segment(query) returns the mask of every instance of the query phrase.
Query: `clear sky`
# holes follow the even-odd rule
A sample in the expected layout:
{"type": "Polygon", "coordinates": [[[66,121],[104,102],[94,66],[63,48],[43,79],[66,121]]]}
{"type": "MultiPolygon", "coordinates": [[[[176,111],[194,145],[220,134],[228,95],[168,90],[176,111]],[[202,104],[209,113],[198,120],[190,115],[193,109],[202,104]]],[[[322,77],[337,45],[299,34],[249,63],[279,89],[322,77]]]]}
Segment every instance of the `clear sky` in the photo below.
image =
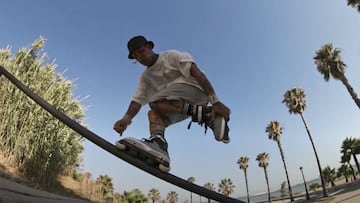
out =
{"type": "MultiPolygon", "coordinates": [[[[303,124],[299,115],[290,115],[285,105],[281,103],[285,91],[293,87],[299,87],[305,89],[308,106],[304,115],[317,148],[322,167],[339,167],[341,142],[347,137],[360,137],[360,111],[340,81],[331,80],[327,83],[317,71],[313,59],[316,50],[326,43],[332,43],[343,51],[343,58],[348,67],[345,74],[356,92],[360,95],[360,13],[347,5],[346,0],[310,0],[294,1],[280,0],[266,1],[212,0],[182,1],[115,0],[97,1],[93,0],[59,1],[35,0],[2,0],[1,4],[0,21],[0,48],[12,45],[12,51],[16,52],[20,47],[27,47],[41,35],[48,40],[44,50],[49,56],[49,62],[56,60],[59,72],[66,70],[65,77],[75,81],[74,97],[89,97],[81,103],[89,108],[85,117],[88,128],[110,142],[114,142],[120,138],[112,129],[114,121],[122,117],[135,90],[138,79],[144,67],[127,59],[126,43],[132,36],[142,34],[155,43],[154,52],[171,49],[190,52],[198,65],[207,75],[221,100],[232,109],[230,128],[231,143],[227,145],[215,141],[210,131],[204,137],[204,130],[194,123],[189,131],[187,127],[188,120],[166,129],[171,159],[171,173],[186,179],[193,176],[199,186],[211,181],[216,187],[222,178],[230,178],[235,186],[234,198],[246,194],[244,175],[236,163],[240,156],[248,156],[250,160],[248,174],[250,195],[267,191],[263,169],[258,167],[256,155],[265,151],[271,156],[268,171],[271,191],[277,189],[286,178],[278,147],[275,142],[268,139],[265,128],[270,121],[277,120],[284,126],[283,136],[281,140],[292,186],[302,182],[299,166],[303,166],[306,179],[318,178],[319,174],[314,154],[303,124]]],[[[115,190],[120,193],[138,188],[146,194],[152,188],[158,188],[163,198],[172,190],[179,192],[180,203],[190,198],[189,192],[158,179],[116,158],[86,140],[82,170],[91,172],[94,178],[106,174],[113,178],[115,190]]],[[[145,105],[123,135],[140,138],[148,137],[147,108],[145,105]]]]}

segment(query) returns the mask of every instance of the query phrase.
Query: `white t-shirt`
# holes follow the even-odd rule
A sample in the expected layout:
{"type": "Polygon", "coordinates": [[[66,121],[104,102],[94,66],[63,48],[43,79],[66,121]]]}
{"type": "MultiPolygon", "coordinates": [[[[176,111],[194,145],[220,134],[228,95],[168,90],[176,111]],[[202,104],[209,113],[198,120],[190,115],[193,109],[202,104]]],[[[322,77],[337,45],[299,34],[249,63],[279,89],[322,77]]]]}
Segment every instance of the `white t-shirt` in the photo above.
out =
{"type": "Polygon", "coordinates": [[[195,62],[194,61],[189,53],[177,51],[178,50],[169,50],[160,53],[158,58],[154,65],[145,69],[140,78],[137,89],[136,93],[132,96],[132,100],[142,105],[149,103],[149,98],[154,94],[164,89],[170,85],[176,83],[182,83],[194,86],[201,89],[195,78],[191,76],[190,71],[191,64],[195,62]]]}

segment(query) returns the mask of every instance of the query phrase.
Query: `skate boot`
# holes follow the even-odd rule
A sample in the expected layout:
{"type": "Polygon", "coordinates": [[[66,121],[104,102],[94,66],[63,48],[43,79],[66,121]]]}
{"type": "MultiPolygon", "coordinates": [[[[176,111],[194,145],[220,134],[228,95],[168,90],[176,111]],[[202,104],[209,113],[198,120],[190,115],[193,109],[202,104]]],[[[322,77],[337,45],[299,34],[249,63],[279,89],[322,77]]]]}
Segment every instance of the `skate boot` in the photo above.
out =
{"type": "Polygon", "coordinates": [[[158,157],[164,157],[162,158],[165,162],[170,163],[170,160],[169,155],[167,150],[168,146],[168,145],[165,139],[162,135],[157,134],[153,134],[152,136],[151,134],[150,140],[145,140],[145,142],[149,142],[148,145],[152,145],[152,149],[156,151],[159,155],[162,154],[158,157]]]}
{"type": "Polygon", "coordinates": [[[146,139],[139,140],[139,139],[128,137],[121,140],[117,141],[115,145],[119,148],[122,149],[124,145],[124,143],[126,143],[125,145],[130,145],[137,146],[137,148],[150,154],[154,156],[155,157],[157,157],[165,162],[169,163],[170,159],[167,150],[167,144],[164,138],[160,135],[154,135],[156,136],[151,136],[150,140],[146,139]]]}
{"type": "Polygon", "coordinates": [[[164,139],[162,135],[152,135],[149,140],[145,139],[140,140],[135,138],[129,137],[120,140],[115,143],[116,147],[117,147],[121,150],[134,152],[136,157],[142,157],[142,159],[148,162],[149,160],[153,161],[157,163],[160,170],[166,172],[170,171],[170,160],[167,149],[167,143],[165,139],[164,139]]]}
{"type": "Polygon", "coordinates": [[[228,135],[229,129],[227,123],[227,122],[222,116],[218,116],[218,114],[213,120],[211,117],[211,107],[197,106],[193,109],[192,122],[198,122],[201,126],[204,125],[205,129],[205,133],[206,133],[208,126],[213,132],[214,136],[217,141],[221,141],[224,143],[229,143],[230,139],[228,135]]]}

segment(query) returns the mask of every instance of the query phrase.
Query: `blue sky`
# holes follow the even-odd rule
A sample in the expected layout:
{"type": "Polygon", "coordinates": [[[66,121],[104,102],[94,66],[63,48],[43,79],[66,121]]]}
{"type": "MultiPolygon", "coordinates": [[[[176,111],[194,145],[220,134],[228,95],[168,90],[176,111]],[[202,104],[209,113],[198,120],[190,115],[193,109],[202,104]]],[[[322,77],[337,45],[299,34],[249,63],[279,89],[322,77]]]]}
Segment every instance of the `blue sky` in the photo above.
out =
{"type": "MultiPolygon", "coordinates": [[[[348,67],[345,74],[355,90],[360,95],[360,14],[346,5],[346,1],[326,0],[280,1],[242,1],[234,0],[224,1],[208,0],[188,1],[125,1],[107,0],[47,1],[5,0],[1,2],[0,23],[0,47],[12,46],[13,53],[22,47],[27,47],[41,35],[48,40],[44,50],[49,56],[49,62],[56,60],[59,72],[66,70],[65,77],[75,81],[74,96],[81,98],[90,96],[81,103],[89,107],[85,119],[89,129],[113,143],[120,138],[112,129],[113,123],[123,115],[136,88],[138,77],[144,69],[140,64],[133,64],[127,57],[126,43],[132,36],[142,34],[155,43],[154,52],[170,49],[176,49],[189,52],[211,81],[219,97],[232,110],[230,128],[231,143],[227,145],[216,142],[210,132],[204,137],[204,130],[194,123],[188,131],[187,120],[167,129],[167,137],[171,159],[171,173],[184,178],[195,177],[195,183],[201,185],[211,181],[216,187],[222,178],[230,178],[236,187],[232,196],[236,197],[245,194],[244,176],[236,163],[240,156],[250,156],[249,176],[250,194],[267,191],[263,170],[255,160],[258,153],[267,152],[271,156],[268,171],[271,191],[277,189],[286,178],[277,144],[266,137],[265,128],[270,121],[278,120],[284,128],[282,142],[292,186],[302,182],[299,166],[303,166],[306,179],[314,179],[319,175],[313,151],[302,122],[298,115],[290,115],[285,105],[281,103],[284,92],[294,86],[305,89],[308,106],[304,115],[317,148],[322,167],[338,167],[340,159],[340,146],[345,137],[360,137],[360,112],[341,82],[332,79],[327,83],[317,71],[312,58],[316,50],[326,43],[332,43],[343,51],[343,58],[348,67]]],[[[190,193],[151,176],[104,151],[86,140],[82,170],[91,172],[94,177],[105,174],[111,176],[117,192],[129,191],[137,187],[146,194],[153,187],[160,189],[163,199],[171,189],[179,193],[180,203],[188,199],[190,193]]],[[[145,105],[123,136],[148,137],[147,109],[145,105]]]]}

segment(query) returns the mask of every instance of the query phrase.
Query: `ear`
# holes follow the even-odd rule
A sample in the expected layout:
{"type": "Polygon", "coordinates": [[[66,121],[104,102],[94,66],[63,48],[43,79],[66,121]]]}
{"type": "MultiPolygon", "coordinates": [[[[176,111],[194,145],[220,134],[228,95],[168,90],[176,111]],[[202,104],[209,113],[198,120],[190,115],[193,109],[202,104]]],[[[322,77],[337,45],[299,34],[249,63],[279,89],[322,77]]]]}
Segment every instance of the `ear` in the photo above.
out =
{"type": "Polygon", "coordinates": [[[146,43],[146,48],[150,50],[154,49],[153,48],[153,47],[150,43],[146,43]]]}
{"type": "Polygon", "coordinates": [[[149,53],[154,54],[153,47],[150,43],[147,43],[145,46],[146,52],[149,53]]]}

